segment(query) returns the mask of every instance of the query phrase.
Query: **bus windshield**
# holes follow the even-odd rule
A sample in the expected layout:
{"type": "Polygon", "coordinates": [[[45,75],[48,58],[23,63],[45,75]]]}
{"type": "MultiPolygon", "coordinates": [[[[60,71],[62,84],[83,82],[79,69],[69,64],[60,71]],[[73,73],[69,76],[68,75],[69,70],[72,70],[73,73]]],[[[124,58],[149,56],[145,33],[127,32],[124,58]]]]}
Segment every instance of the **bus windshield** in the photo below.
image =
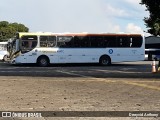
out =
{"type": "Polygon", "coordinates": [[[22,53],[25,53],[30,51],[34,49],[37,45],[37,36],[32,35],[30,36],[22,36],[20,43],[20,49],[22,53]]]}

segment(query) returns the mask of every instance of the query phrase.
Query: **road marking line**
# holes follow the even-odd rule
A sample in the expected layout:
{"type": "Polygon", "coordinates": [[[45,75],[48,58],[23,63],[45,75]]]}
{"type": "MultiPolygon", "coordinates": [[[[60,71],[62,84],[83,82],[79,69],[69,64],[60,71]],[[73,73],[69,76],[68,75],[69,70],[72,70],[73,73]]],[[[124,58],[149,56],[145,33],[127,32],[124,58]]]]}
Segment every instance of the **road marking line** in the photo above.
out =
{"type": "Polygon", "coordinates": [[[57,72],[66,73],[64,74],[74,75],[82,77],[89,78],[91,76],[87,76],[79,74],[69,72],[57,70],[57,72]]]}
{"type": "Polygon", "coordinates": [[[133,82],[129,81],[120,81],[122,82],[129,85],[132,85],[141,87],[154,90],[159,90],[160,92],[160,88],[155,86],[148,85],[140,83],[133,82]]]}
{"type": "Polygon", "coordinates": [[[60,71],[58,70],[57,72],[65,73],[66,74],[79,76],[85,78],[93,79],[88,81],[84,80],[80,80],[83,81],[88,82],[95,81],[95,80],[99,82],[100,81],[104,82],[108,82],[112,83],[113,82],[117,82],[114,80],[108,80],[101,78],[96,78],[91,76],[87,76],[79,74],[68,72],[64,71],[60,71]]]}
{"type": "MultiPolygon", "coordinates": [[[[56,72],[66,73],[64,74],[74,75],[86,78],[88,78],[93,79],[88,81],[96,81],[94,80],[98,81],[110,83],[117,82],[125,83],[125,84],[137,86],[149,89],[155,90],[159,90],[160,92],[160,88],[155,86],[148,85],[140,83],[136,83],[135,81],[133,82],[125,80],[117,80],[119,81],[115,80],[107,80],[103,78],[96,78],[91,76],[87,76],[79,74],[73,73],[63,71],[59,71],[59,70],[56,72]]],[[[87,81],[85,80],[84,80],[82,81],[87,81]]],[[[143,81],[141,82],[146,82],[144,81],[143,81]]],[[[154,80],[153,82],[155,82],[154,80]]]]}
{"type": "MultiPolygon", "coordinates": [[[[139,80],[135,81],[137,80],[129,80],[132,82],[141,83],[145,83],[143,82],[148,83],[160,83],[160,81],[152,80],[148,81],[150,80],[143,80],[137,81],[139,80]]],[[[128,81],[126,80],[121,80],[124,81],[128,81]]]]}
{"type": "MultiPolygon", "coordinates": [[[[143,72],[135,72],[137,71],[134,72],[130,71],[118,70],[111,71],[109,70],[95,70],[99,72],[110,73],[116,73],[114,72],[119,73],[129,73],[133,74],[131,73],[135,74],[133,73],[139,74],[143,72]]],[[[145,73],[151,73],[146,71],[145,71],[145,73]]]]}

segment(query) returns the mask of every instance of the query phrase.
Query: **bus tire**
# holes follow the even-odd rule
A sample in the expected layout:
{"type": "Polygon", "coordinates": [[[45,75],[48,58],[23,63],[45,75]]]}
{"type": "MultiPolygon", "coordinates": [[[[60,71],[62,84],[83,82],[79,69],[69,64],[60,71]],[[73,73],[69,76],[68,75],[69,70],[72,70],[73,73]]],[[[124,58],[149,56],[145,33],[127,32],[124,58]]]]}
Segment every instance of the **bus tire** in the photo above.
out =
{"type": "Polygon", "coordinates": [[[99,62],[99,64],[103,66],[107,66],[111,65],[111,58],[109,56],[105,55],[103,56],[101,56],[99,62]]]}
{"type": "Polygon", "coordinates": [[[46,56],[42,56],[38,58],[37,62],[40,67],[47,67],[49,64],[49,58],[46,56]]]}

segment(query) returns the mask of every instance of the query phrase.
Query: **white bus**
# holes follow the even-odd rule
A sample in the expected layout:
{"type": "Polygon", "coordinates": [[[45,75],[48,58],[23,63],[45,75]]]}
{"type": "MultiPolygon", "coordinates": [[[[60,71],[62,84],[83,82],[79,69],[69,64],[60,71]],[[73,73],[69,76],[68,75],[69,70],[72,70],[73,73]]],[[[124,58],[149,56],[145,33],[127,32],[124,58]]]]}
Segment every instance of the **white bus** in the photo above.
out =
{"type": "Polygon", "coordinates": [[[7,47],[7,43],[9,42],[0,42],[0,60],[7,61],[7,54],[8,56],[7,47]]]}
{"type": "Polygon", "coordinates": [[[140,61],[144,60],[145,56],[145,49],[144,36],[140,34],[111,34],[105,33],[101,34],[79,33],[27,33],[21,32],[23,33],[17,33],[16,38],[10,44],[9,50],[11,63],[15,64],[32,63],[36,63],[40,66],[48,66],[49,64],[64,63],[99,63],[102,65],[109,65],[113,62],[134,61],[140,61]]]}

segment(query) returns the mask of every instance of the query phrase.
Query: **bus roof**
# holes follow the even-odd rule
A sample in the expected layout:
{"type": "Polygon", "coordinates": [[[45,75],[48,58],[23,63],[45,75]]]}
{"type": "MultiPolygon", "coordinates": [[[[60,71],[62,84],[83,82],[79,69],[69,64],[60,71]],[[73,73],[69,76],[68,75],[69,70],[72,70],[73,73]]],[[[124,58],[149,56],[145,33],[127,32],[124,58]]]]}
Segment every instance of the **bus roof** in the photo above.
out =
{"type": "Polygon", "coordinates": [[[56,35],[69,36],[77,36],[75,35],[80,36],[118,36],[116,35],[123,36],[143,36],[140,34],[128,34],[122,33],[124,34],[120,33],[62,33],[56,34],[58,33],[52,33],[52,35],[56,35]]]}
{"type": "Polygon", "coordinates": [[[41,35],[48,35],[63,36],[77,36],[75,35],[80,36],[115,36],[113,35],[117,36],[115,35],[124,36],[142,36],[142,34],[134,34],[120,33],[89,33],[85,32],[79,33],[73,33],[65,32],[67,33],[63,32],[65,33],[59,33],[45,32],[19,32],[19,34],[18,32],[16,36],[18,37],[18,38],[23,36],[26,35],[38,35],[36,36],[41,35]]]}
{"type": "Polygon", "coordinates": [[[17,36],[18,38],[23,36],[26,35],[52,35],[51,32],[19,32],[16,34],[16,38],[17,36]]]}

